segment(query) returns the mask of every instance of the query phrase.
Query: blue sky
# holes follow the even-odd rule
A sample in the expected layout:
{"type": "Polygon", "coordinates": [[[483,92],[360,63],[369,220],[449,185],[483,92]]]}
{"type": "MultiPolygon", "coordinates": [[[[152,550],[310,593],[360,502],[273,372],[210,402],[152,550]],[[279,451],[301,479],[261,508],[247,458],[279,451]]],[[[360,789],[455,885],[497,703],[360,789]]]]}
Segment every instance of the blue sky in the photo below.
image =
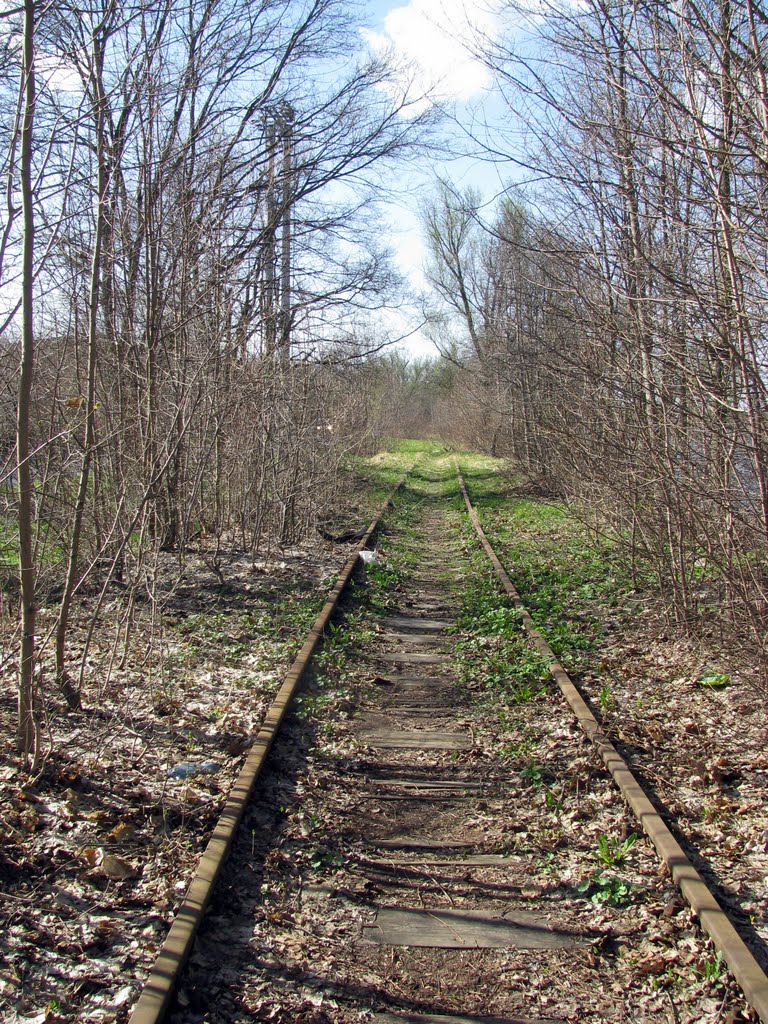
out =
{"type": "MultiPolygon", "coordinates": [[[[478,189],[490,205],[503,189],[505,179],[513,176],[513,167],[490,163],[477,154],[463,125],[471,125],[476,118],[493,120],[501,115],[498,95],[494,91],[492,78],[483,64],[472,56],[472,46],[479,36],[497,37],[500,23],[489,7],[451,0],[370,0],[368,27],[360,29],[363,39],[371,48],[392,51],[397,59],[408,63],[411,75],[425,92],[429,90],[437,103],[453,110],[456,121],[447,120],[442,131],[446,144],[445,156],[426,158],[404,170],[386,212],[391,244],[399,270],[414,289],[426,288],[422,270],[425,254],[419,218],[419,208],[435,186],[436,176],[447,178],[462,188],[470,185],[478,189]]],[[[385,322],[395,334],[405,333],[415,320],[415,310],[410,319],[405,313],[385,314],[385,322]]],[[[417,333],[403,346],[414,355],[435,354],[435,349],[422,333],[417,333]]]]}

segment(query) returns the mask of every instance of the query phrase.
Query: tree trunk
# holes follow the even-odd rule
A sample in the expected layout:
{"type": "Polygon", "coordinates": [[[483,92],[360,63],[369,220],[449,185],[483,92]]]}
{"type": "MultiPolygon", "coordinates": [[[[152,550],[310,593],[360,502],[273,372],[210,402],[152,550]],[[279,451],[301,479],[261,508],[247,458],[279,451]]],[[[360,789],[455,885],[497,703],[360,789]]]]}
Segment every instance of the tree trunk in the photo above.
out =
{"type": "Polygon", "coordinates": [[[34,371],[35,341],[33,319],[34,289],[34,236],[35,230],[32,157],[36,96],[35,67],[35,0],[24,0],[24,35],[22,73],[23,114],[21,148],[21,184],[24,233],[22,279],[22,324],[21,359],[17,416],[17,455],[19,498],[19,541],[21,608],[21,637],[18,696],[18,749],[22,759],[29,766],[36,754],[37,722],[34,681],[36,606],[36,577],[34,559],[34,529],[33,488],[30,458],[30,410],[34,371]]]}
{"type": "Polygon", "coordinates": [[[56,678],[68,705],[74,709],[81,707],[81,693],[73,685],[66,671],[66,637],[73,596],[79,581],[79,554],[91,466],[95,444],[96,374],[97,336],[102,266],[102,247],[107,211],[108,175],[105,150],[105,100],[102,75],[103,57],[103,43],[94,35],[92,57],[93,63],[92,76],[97,166],[97,207],[89,292],[87,374],[83,447],[83,455],[74,514],[66,580],[60,607],[56,636],[56,678]]]}

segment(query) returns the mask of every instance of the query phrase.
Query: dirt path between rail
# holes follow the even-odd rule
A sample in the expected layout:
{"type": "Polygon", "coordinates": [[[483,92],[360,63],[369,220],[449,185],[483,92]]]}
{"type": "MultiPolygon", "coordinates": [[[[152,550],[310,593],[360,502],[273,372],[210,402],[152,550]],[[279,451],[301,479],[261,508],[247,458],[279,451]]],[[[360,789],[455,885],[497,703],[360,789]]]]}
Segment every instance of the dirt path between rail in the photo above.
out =
{"type": "MultiPolygon", "coordinates": [[[[297,718],[275,749],[262,797],[250,811],[171,1018],[174,1024],[242,1024],[253,1019],[311,1024],[486,1019],[527,1022],[716,1024],[750,1019],[742,1000],[643,839],[632,842],[633,825],[603,768],[571,719],[558,693],[550,691],[518,708],[514,723],[504,722],[505,746],[500,747],[498,722],[480,693],[461,685],[452,652],[463,562],[453,543],[456,514],[428,501],[421,510],[420,533],[430,541],[418,549],[418,564],[352,672],[349,694],[307,693],[316,715],[297,718]],[[535,741],[536,761],[525,754],[535,741]]],[[[388,543],[406,547],[407,540],[392,532],[388,543]]]]}

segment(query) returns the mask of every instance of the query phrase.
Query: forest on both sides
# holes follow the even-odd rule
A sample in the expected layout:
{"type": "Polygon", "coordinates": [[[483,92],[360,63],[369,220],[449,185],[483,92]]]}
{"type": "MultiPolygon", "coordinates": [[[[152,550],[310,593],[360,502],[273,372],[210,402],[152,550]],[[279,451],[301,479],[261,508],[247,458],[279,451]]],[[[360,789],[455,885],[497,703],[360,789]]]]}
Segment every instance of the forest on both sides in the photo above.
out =
{"type": "Polygon", "coordinates": [[[654,580],[669,618],[679,629],[718,628],[765,684],[768,519],[766,227],[768,16],[753,0],[663,6],[614,1],[498,9],[509,34],[477,41],[477,50],[503,98],[505,114],[489,157],[533,183],[510,185],[492,212],[475,190],[440,182],[422,209],[429,290],[421,299],[440,357],[423,363],[388,353],[379,310],[398,301],[398,281],[373,225],[386,174],[440,136],[437,114],[383,55],[359,53],[353,12],[342,2],[183,0],[83,7],[29,2],[2,18],[0,162],[6,193],[0,237],[0,423],[3,461],[0,515],[6,698],[17,702],[17,744],[23,764],[35,765],[52,701],[77,709],[95,671],[92,640],[106,605],[121,625],[103,659],[118,665],[138,608],[159,609],[173,564],[181,577],[192,553],[221,575],[225,559],[286,551],[339,513],[353,456],[372,452],[384,436],[428,436],[511,459],[540,490],[566,501],[621,550],[637,579],[654,580]]]}

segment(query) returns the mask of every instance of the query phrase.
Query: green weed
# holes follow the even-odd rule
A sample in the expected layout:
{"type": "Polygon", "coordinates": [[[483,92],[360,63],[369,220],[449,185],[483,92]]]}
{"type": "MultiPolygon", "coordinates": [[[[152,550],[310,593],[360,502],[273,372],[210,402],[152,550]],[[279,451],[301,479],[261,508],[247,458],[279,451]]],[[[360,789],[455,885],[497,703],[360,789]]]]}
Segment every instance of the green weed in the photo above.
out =
{"type": "Polygon", "coordinates": [[[530,737],[527,737],[516,743],[509,743],[503,744],[500,748],[500,752],[503,757],[512,758],[522,758],[529,757],[536,746],[536,740],[530,737]]]}
{"type": "Polygon", "coordinates": [[[549,851],[536,858],[536,864],[538,872],[545,874],[552,874],[555,869],[555,855],[553,851],[549,851]]]}
{"type": "Polygon", "coordinates": [[[616,703],[610,684],[606,683],[600,688],[598,695],[598,702],[603,714],[615,709],[616,703]]]}
{"type": "Polygon", "coordinates": [[[725,966],[722,953],[719,951],[712,956],[703,960],[700,964],[697,970],[698,975],[705,981],[715,985],[722,982],[725,971],[725,966]]]}
{"type": "Polygon", "coordinates": [[[309,862],[313,868],[317,870],[331,868],[340,868],[344,866],[345,860],[343,855],[324,846],[319,846],[309,853],[309,862]]]}
{"type": "Polygon", "coordinates": [[[543,787],[545,784],[542,768],[534,762],[533,762],[519,772],[521,780],[526,782],[535,787],[543,787]]]}
{"type": "Polygon", "coordinates": [[[595,855],[597,860],[607,866],[617,866],[625,862],[629,853],[637,842],[637,835],[633,833],[621,842],[613,837],[601,834],[598,839],[598,848],[595,855]]]}
{"type": "Polygon", "coordinates": [[[583,882],[577,887],[577,891],[595,905],[606,905],[617,907],[629,905],[636,898],[636,890],[629,882],[616,876],[602,874],[598,872],[583,882]]]}
{"type": "Polygon", "coordinates": [[[559,794],[551,789],[548,789],[545,795],[545,804],[548,810],[557,813],[564,807],[564,801],[562,791],[559,794]]]}

